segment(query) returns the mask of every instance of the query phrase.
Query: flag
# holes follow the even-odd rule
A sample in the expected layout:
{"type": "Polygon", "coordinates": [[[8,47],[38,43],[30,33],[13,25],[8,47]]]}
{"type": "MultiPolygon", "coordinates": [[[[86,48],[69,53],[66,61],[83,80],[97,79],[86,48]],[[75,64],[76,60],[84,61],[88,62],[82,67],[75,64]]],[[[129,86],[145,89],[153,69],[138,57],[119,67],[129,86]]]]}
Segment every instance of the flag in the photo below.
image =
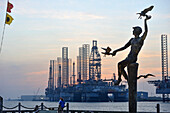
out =
{"type": "Polygon", "coordinates": [[[13,20],[12,16],[10,16],[7,12],[6,14],[6,19],[5,23],[9,25],[11,24],[14,19],[13,20]]]}
{"type": "Polygon", "coordinates": [[[11,13],[11,9],[13,8],[13,3],[12,5],[9,1],[7,7],[7,12],[11,13]]]}

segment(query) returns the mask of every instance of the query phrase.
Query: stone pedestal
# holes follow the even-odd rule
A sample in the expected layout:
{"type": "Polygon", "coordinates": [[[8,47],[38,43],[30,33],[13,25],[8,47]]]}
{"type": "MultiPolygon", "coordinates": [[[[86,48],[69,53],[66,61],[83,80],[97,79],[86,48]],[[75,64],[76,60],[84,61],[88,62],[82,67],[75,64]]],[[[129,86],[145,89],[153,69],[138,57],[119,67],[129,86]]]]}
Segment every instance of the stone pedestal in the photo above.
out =
{"type": "Polygon", "coordinates": [[[128,71],[128,80],[129,94],[129,113],[137,113],[137,79],[138,67],[138,63],[131,63],[133,64],[129,64],[127,67],[128,71]]]}

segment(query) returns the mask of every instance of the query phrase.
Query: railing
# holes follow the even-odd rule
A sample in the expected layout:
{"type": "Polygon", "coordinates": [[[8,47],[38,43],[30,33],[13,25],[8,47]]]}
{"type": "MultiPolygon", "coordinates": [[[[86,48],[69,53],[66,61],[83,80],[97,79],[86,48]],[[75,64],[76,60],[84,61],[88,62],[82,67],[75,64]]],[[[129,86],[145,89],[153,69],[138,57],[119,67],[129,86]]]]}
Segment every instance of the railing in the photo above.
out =
{"type": "MultiPolygon", "coordinates": [[[[7,107],[3,106],[3,99],[0,95],[0,113],[10,113],[8,112],[13,113],[19,112],[17,113],[23,113],[27,112],[31,113],[35,112],[33,113],[38,113],[39,111],[46,110],[58,110],[58,107],[48,107],[43,104],[45,103],[41,103],[41,105],[36,105],[36,106],[32,108],[24,106],[19,102],[18,105],[17,105],[13,107],[7,107]],[[22,109],[23,108],[25,109],[22,109]]],[[[69,103],[67,103],[65,107],[66,111],[65,109],[64,112],[69,113],[69,103]]]]}
{"type": "MultiPolygon", "coordinates": [[[[19,104],[15,106],[10,108],[9,107],[1,106],[6,109],[4,111],[2,108],[2,113],[12,112],[13,113],[17,112],[20,113],[29,112],[30,113],[34,112],[35,113],[39,112],[41,110],[56,110],[59,108],[57,107],[46,107],[42,102],[41,105],[38,106],[37,104],[34,108],[31,108],[21,105],[21,103],[17,103],[19,104]],[[25,110],[22,109],[23,107],[24,109],[25,110]]],[[[68,113],[69,109],[68,110],[69,105],[67,102],[66,108],[67,109],[63,111],[66,111],[68,113]]]]}

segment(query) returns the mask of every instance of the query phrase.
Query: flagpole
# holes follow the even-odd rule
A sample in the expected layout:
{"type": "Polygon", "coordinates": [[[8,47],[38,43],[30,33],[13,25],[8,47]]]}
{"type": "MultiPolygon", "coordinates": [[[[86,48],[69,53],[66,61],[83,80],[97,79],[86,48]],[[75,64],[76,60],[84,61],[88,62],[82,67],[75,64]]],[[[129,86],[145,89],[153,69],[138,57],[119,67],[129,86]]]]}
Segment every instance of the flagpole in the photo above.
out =
{"type": "Polygon", "coordinates": [[[0,54],[1,54],[3,42],[5,30],[6,23],[5,22],[6,22],[7,10],[9,0],[7,0],[6,10],[5,15],[6,13],[5,18],[4,27],[3,30],[1,43],[0,48],[0,54]]]}
{"type": "Polygon", "coordinates": [[[1,54],[3,42],[5,29],[6,24],[4,22],[4,26],[3,30],[1,43],[0,50],[0,54],[1,54]]]}

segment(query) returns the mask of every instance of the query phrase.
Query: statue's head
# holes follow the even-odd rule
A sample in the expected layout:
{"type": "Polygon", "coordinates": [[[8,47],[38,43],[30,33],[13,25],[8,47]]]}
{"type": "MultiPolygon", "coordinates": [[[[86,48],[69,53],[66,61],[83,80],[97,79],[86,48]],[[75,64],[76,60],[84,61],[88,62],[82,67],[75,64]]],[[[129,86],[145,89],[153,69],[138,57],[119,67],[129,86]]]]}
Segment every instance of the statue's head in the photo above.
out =
{"type": "Polygon", "coordinates": [[[137,26],[133,27],[134,31],[133,29],[133,35],[135,35],[139,36],[142,32],[142,31],[141,27],[137,26]]]}

